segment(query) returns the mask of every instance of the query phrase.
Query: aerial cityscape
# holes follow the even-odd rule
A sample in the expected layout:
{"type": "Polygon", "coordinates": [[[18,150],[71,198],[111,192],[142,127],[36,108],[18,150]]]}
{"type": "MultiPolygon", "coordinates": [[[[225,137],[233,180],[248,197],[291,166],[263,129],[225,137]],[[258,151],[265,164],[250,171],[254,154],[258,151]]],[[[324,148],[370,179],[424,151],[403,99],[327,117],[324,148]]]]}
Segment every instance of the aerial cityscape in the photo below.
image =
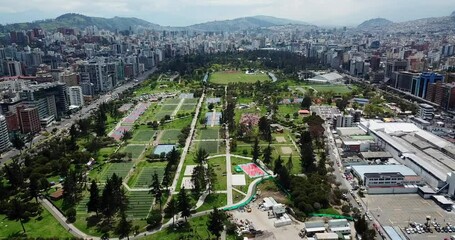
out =
{"type": "Polygon", "coordinates": [[[286,1],[163,0],[160,4],[143,1],[96,1],[76,0],[65,5],[38,0],[9,2],[0,2],[0,196],[0,239],[217,239],[400,240],[455,240],[455,13],[455,4],[448,1],[335,1],[286,1]]]}

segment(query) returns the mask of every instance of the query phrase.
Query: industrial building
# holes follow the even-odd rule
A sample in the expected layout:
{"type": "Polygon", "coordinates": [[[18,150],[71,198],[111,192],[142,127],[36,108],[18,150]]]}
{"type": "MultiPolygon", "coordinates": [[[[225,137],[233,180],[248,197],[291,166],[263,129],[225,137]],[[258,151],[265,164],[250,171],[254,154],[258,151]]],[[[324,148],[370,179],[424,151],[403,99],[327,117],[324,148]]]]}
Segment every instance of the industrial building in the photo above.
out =
{"type": "MultiPolygon", "coordinates": [[[[455,192],[455,149],[452,143],[444,139],[422,129],[412,123],[400,122],[391,122],[387,123],[377,120],[368,120],[361,122],[359,126],[373,136],[378,147],[390,153],[397,162],[404,165],[420,176],[424,182],[428,184],[437,194],[447,192],[450,196],[454,196],[455,192]]],[[[391,165],[389,168],[403,169],[396,165],[391,165]]],[[[401,171],[397,170],[393,172],[399,172],[405,176],[401,171]]]]}

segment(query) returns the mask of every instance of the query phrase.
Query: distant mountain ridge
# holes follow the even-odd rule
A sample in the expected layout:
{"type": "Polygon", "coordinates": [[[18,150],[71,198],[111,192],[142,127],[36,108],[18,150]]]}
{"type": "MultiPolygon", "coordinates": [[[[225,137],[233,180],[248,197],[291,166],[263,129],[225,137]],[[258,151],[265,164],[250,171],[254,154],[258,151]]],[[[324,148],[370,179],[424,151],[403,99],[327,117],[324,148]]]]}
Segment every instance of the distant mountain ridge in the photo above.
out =
{"type": "Polygon", "coordinates": [[[0,30],[7,31],[21,30],[25,30],[35,28],[42,28],[48,30],[53,30],[61,27],[70,28],[76,28],[83,29],[90,26],[96,26],[100,29],[105,29],[113,31],[118,30],[126,30],[131,27],[136,28],[136,27],[151,28],[160,28],[160,26],[141,19],[130,17],[132,18],[120,17],[107,18],[97,17],[91,17],[79,14],[73,13],[68,13],[60,16],[54,19],[49,19],[31,22],[23,23],[17,23],[0,26],[0,30]]]}
{"type": "Polygon", "coordinates": [[[372,28],[376,28],[381,27],[388,26],[393,24],[393,22],[387,19],[383,18],[376,18],[372,19],[365,21],[356,27],[361,29],[372,28]]]}
{"type": "Polygon", "coordinates": [[[300,25],[309,25],[308,23],[301,21],[279,18],[268,16],[258,15],[260,16],[245,17],[241,18],[237,18],[229,20],[215,21],[191,25],[186,28],[193,30],[206,31],[236,31],[249,29],[256,28],[265,28],[282,25],[287,25],[291,24],[300,25]]]}

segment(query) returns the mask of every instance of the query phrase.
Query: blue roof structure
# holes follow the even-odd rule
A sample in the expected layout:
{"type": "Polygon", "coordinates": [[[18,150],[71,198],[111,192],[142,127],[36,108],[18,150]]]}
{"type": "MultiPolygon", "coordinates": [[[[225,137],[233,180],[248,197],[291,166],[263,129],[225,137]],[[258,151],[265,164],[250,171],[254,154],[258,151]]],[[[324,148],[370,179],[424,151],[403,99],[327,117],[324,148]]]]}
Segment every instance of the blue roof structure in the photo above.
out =
{"type": "Polygon", "coordinates": [[[156,146],[154,150],[154,154],[159,155],[164,152],[166,154],[172,151],[172,149],[176,146],[172,144],[160,144],[156,146]]]}

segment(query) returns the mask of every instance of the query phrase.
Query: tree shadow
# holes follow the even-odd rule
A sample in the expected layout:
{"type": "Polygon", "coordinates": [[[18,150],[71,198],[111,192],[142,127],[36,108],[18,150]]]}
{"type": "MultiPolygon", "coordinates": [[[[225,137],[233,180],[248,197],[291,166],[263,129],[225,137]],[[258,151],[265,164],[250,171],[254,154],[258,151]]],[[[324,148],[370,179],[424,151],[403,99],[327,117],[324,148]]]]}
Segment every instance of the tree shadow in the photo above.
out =
{"type": "Polygon", "coordinates": [[[7,238],[8,239],[22,239],[27,236],[26,233],[21,232],[23,231],[17,231],[17,232],[9,234],[7,238]]]}
{"type": "Polygon", "coordinates": [[[86,222],[87,228],[91,228],[97,226],[98,222],[99,224],[101,220],[101,217],[99,216],[94,215],[90,216],[86,218],[86,222]]]}

